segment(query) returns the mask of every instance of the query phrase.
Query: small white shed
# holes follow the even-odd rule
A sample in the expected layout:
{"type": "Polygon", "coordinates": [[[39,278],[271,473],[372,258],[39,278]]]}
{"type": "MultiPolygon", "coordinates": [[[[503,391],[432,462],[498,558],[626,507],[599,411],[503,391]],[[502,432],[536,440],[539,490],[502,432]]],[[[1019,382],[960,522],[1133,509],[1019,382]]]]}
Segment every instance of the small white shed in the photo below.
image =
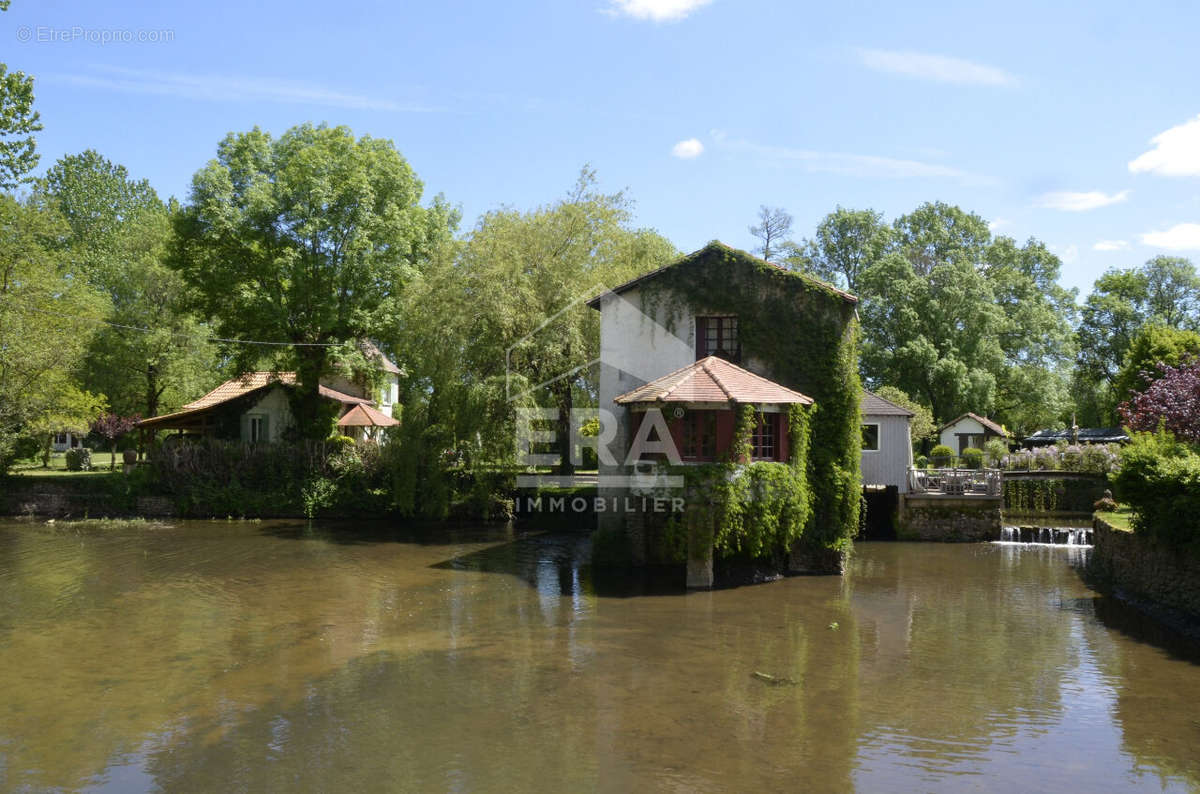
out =
{"type": "Polygon", "coordinates": [[[1003,426],[989,419],[973,413],[966,413],[939,428],[939,443],[953,449],[956,455],[961,455],[966,448],[982,449],[987,440],[994,438],[1008,438],[1010,434],[1003,426]]]}
{"type": "Polygon", "coordinates": [[[908,493],[908,472],[913,462],[910,423],[914,415],[910,410],[864,390],[861,401],[863,445],[861,456],[862,479],[864,486],[896,486],[899,493],[908,493]]]}

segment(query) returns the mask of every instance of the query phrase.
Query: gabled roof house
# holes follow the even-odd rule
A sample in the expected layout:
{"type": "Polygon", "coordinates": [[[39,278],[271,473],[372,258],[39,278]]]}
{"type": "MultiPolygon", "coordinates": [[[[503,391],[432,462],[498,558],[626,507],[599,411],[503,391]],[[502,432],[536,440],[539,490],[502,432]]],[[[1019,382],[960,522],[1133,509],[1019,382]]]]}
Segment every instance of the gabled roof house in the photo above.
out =
{"type": "MultiPolygon", "coordinates": [[[[173,412],[142,420],[137,427],[147,431],[172,430],[182,434],[220,438],[255,443],[267,443],[281,440],[293,423],[287,392],[296,386],[296,374],[292,372],[260,372],[248,373],[225,382],[201,397],[173,412]]],[[[400,369],[372,344],[364,342],[363,350],[378,368],[383,377],[383,384],[376,395],[368,395],[365,378],[350,379],[338,378],[319,384],[320,396],[339,405],[338,428],[344,434],[361,440],[378,438],[383,431],[400,423],[393,416],[397,400],[400,369]]]]}

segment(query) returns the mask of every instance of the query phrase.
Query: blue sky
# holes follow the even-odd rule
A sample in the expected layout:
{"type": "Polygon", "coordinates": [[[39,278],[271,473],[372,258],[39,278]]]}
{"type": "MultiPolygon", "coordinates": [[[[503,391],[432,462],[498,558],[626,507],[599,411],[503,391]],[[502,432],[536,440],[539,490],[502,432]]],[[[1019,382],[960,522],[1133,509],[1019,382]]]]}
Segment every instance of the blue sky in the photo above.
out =
{"type": "Polygon", "coordinates": [[[39,138],[43,169],[61,155],[91,147],[148,179],[162,195],[186,196],[191,175],[211,157],[224,134],[259,126],[276,133],[302,121],[339,123],[395,142],[427,186],[462,207],[467,228],[484,211],[503,205],[526,209],[561,197],[586,162],[596,169],[605,189],[629,188],[640,224],[656,228],[685,251],[716,238],[748,249],[754,242],[747,230],[760,204],[784,207],[795,216],[795,237],[806,236],[833,207],[874,208],[892,218],[929,199],[956,203],[991,220],[997,233],[1045,240],[1064,260],[1064,283],[1085,291],[1106,267],[1136,265],[1161,252],[1200,258],[1200,93],[1195,80],[1200,10],[1187,3],[1079,3],[1048,9],[1042,3],[964,4],[799,3],[758,0],[560,0],[556,2],[327,3],[321,2],[98,3],[16,0],[0,18],[0,60],[35,75],[37,103],[46,128],[39,138]]]}

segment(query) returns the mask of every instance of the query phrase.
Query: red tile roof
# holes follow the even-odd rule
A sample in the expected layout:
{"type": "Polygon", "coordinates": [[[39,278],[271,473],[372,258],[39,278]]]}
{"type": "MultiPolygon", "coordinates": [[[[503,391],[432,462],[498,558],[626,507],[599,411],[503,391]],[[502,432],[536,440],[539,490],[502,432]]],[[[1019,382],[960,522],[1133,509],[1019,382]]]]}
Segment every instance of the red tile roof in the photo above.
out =
{"type": "Polygon", "coordinates": [[[1011,435],[1003,426],[991,420],[976,414],[968,412],[945,424],[938,428],[938,433],[956,424],[964,418],[972,418],[985,428],[989,429],[999,435],[1006,437],[1011,435]]]}
{"type": "Polygon", "coordinates": [[[812,404],[813,400],[807,396],[782,386],[715,356],[709,356],[615,398],[618,404],[665,402],[687,402],[691,403],[714,402],[725,402],[759,404],[812,404]]]}
{"type": "Polygon", "coordinates": [[[355,406],[337,421],[338,427],[393,427],[401,424],[397,420],[368,405],[359,404],[355,406]]]}
{"type": "MultiPolygon", "coordinates": [[[[139,422],[139,427],[150,427],[202,412],[217,405],[236,399],[257,390],[276,384],[291,386],[296,384],[296,374],[292,372],[252,372],[223,383],[205,395],[185,405],[176,412],[148,418],[139,422]]],[[[371,400],[350,395],[321,385],[318,390],[321,396],[349,405],[363,405],[371,403],[371,400]]]]}

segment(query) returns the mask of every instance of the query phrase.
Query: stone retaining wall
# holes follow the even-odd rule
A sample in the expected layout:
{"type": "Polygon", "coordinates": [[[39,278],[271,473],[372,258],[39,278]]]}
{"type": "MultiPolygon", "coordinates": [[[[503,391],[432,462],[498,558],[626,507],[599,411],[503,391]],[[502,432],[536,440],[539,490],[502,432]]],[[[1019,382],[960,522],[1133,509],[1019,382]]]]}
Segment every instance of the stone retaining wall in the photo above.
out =
{"type": "Polygon", "coordinates": [[[1172,610],[1193,621],[1200,622],[1200,553],[1182,551],[1178,548],[1165,546],[1149,538],[1115,528],[1097,516],[1094,520],[1094,545],[1088,569],[1101,583],[1115,590],[1122,596],[1172,610]]]}
{"type": "Polygon", "coordinates": [[[906,540],[945,542],[984,542],[1000,539],[1002,523],[1001,518],[1002,499],[998,498],[974,497],[954,497],[935,495],[917,495],[909,494],[902,497],[897,530],[897,540],[906,540]]]}
{"type": "Polygon", "coordinates": [[[50,477],[0,478],[0,515],[34,515],[47,518],[118,517],[138,516],[151,518],[174,517],[177,513],[174,505],[169,499],[159,496],[139,496],[133,505],[128,498],[108,492],[91,484],[70,480],[61,483],[50,477]]]}

